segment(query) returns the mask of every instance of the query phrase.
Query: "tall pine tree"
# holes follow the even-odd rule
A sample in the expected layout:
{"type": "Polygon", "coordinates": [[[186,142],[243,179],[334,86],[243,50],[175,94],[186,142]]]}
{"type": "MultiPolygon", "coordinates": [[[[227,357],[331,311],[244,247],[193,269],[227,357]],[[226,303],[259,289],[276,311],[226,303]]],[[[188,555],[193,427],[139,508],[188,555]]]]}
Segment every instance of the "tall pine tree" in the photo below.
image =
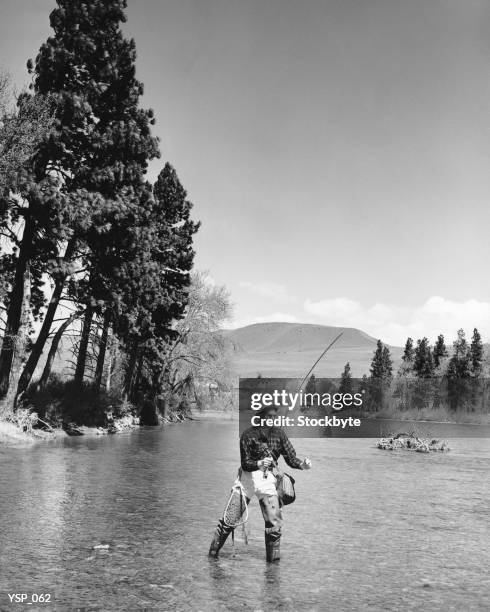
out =
{"type": "Polygon", "coordinates": [[[452,410],[458,410],[465,406],[471,395],[471,390],[470,379],[472,375],[472,356],[470,347],[466,339],[464,330],[460,329],[457,334],[457,338],[453,345],[453,352],[448,364],[447,372],[448,384],[448,396],[450,404],[452,410]]]}
{"type": "Polygon", "coordinates": [[[385,345],[378,339],[376,349],[373,356],[370,369],[371,378],[389,380],[392,376],[392,363],[391,354],[388,346],[385,345]]]}
{"type": "MultiPolygon", "coordinates": [[[[141,109],[138,102],[144,88],[135,75],[136,44],[122,35],[121,26],[125,21],[126,0],[57,0],[57,7],[51,14],[50,20],[54,33],[41,47],[34,66],[29,63],[35,77],[33,87],[38,94],[49,95],[55,104],[55,128],[38,149],[37,164],[59,178],[63,193],[78,194],[62,256],[64,267],[53,275],[54,291],[41,330],[25,368],[20,389],[25,388],[31,378],[48,337],[66,280],[66,270],[70,259],[79,256],[90,268],[94,266],[93,250],[103,251],[106,225],[114,222],[114,203],[121,203],[121,190],[141,188],[149,159],[158,156],[157,140],[149,132],[154,121],[152,111],[141,109]],[[92,199],[82,196],[87,193],[101,195],[92,199]],[[92,206],[79,206],[80,202],[91,202],[92,206]]],[[[91,294],[91,278],[81,285],[77,296],[85,302],[84,330],[89,331],[93,315],[98,313],[91,294]]],[[[79,383],[83,379],[86,355],[86,333],[80,344],[76,374],[79,383]]],[[[135,216],[130,207],[122,207],[118,219],[123,224],[122,215],[135,216]]]]}
{"type": "Polygon", "coordinates": [[[122,277],[126,279],[124,293],[121,301],[124,306],[122,313],[115,321],[115,332],[123,342],[128,355],[125,388],[130,397],[143,386],[157,394],[162,381],[163,366],[167,354],[169,341],[175,339],[176,332],[172,324],[183,316],[188,302],[188,291],[194,256],[193,237],[199,226],[189,218],[192,206],[174,168],[168,162],[160,173],[153,189],[153,198],[149,200],[148,216],[145,222],[135,228],[136,233],[134,243],[138,245],[138,257],[133,261],[124,261],[122,277]]]}
{"type": "Polygon", "coordinates": [[[441,333],[438,337],[434,346],[433,352],[434,368],[438,368],[441,366],[442,362],[448,355],[447,349],[445,343],[444,337],[441,333]]]}
{"type": "Polygon", "coordinates": [[[414,371],[419,378],[429,378],[433,376],[434,370],[434,364],[432,355],[432,351],[428,339],[425,337],[418,340],[414,355],[414,371]]]}
{"type": "Polygon", "coordinates": [[[448,366],[447,374],[450,379],[464,379],[469,378],[471,374],[472,358],[471,351],[466,339],[464,329],[459,329],[457,333],[457,338],[453,345],[453,353],[449,361],[448,366]]]}
{"type": "Polygon", "coordinates": [[[369,393],[369,406],[375,410],[379,409],[383,404],[384,399],[391,382],[392,376],[392,362],[390,349],[378,339],[376,348],[372,360],[370,370],[369,393]]]}
{"type": "Polygon", "coordinates": [[[413,339],[409,337],[406,342],[405,345],[404,352],[402,357],[402,361],[407,365],[411,365],[413,361],[414,357],[414,352],[413,339]]]}
{"type": "Polygon", "coordinates": [[[478,377],[482,374],[483,368],[484,351],[483,344],[480,333],[477,328],[474,328],[470,347],[471,359],[471,366],[472,372],[475,377],[478,377]]]}

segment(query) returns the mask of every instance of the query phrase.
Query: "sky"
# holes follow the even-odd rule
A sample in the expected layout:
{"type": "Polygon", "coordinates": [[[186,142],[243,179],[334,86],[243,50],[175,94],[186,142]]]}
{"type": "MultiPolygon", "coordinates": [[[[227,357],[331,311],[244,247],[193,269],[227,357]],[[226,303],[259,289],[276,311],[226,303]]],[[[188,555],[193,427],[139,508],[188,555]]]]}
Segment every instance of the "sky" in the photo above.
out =
{"type": "MultiPolygon", "coordinates": [[[[128,0],[126,34],[135,38],[138,52],[137,71],[146,88],[143,103],[155,110],[163,158],[151,164],[150,176],[154,178],[166,159],[174,165],[194,205],[194,217],[203,223],[196,240],[196,268],[207,270],[212,281],[230,289],[235,314],[230,326],[273,320],[309,322],[357,327],[392,344],[402,344],[408,335],[433,338],[440,332],[453,339],[457,329],[478,327],[490,342],[490,285],[486,268],[490,260],[490,190],[488,120],[490,93],[488,42],[490,38],[490,6],[487,0],[239,0],[128,0]]],[[[25,64],[48,35],[51,0],[0,0],[0,65],[9,70],[20,87],[27,79],[25,64]]]]}

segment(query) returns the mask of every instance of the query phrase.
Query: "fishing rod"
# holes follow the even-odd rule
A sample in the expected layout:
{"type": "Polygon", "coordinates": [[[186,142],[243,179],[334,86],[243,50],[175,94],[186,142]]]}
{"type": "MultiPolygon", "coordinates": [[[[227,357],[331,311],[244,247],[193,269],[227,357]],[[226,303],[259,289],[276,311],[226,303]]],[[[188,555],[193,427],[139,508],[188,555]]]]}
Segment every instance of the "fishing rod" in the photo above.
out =
{"type": "Polygon", "coordinates": [[[334,344],[338,341],[343,334],[345,332],[341,332],[334,339],[327,347],[318,358],[308,372],[301,382],[297,389],[296,393],[298,393],[301,389],[304,383],[311,374],[317,365],[334,344]]]}
{"type": "MultiPolygon", "coordinates": [[[[304,383],[314,370],[317,365],[321,360],[324,356],[331,348],[340,338],[344,332],[340,332],[333,340],[325,349],[318,358],[305,376],[301,381],[299,385],[296,390],[296,395],[300,391],[304,383]]],[[[288,409],[286,406],[286,415],[288,409]]]]}

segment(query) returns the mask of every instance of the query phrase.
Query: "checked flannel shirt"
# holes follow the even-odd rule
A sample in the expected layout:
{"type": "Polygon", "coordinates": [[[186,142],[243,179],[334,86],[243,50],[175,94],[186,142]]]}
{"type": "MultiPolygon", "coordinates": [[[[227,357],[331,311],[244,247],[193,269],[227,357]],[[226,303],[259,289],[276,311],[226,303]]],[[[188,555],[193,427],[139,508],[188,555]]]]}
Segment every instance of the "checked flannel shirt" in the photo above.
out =
{"type": "Polygon", "coordinates": [[[244,431],[240,439],[240,444],[241,466],[244,471],[251,472],[258,469],[258,459],[254,458],[253,453],[254,442],[266,442],[270,452],[276,462],[281,454],[289,467],[297,469],[302,469],[302,461],[296,456],[296,452],[287,436],[283,430],[275,427],[271,427],[268,432],[259,427],[251,427],[244,431]]]}

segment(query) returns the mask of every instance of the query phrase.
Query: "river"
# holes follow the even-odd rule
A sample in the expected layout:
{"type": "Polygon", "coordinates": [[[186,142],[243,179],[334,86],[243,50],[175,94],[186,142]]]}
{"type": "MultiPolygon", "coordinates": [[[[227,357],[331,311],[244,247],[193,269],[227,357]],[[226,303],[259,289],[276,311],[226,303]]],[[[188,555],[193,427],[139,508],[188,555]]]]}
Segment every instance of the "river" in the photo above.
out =
{"type": "MultiPolygon", "coordinates": [[[[0,611],[27,609],[24,604],[10,604],[7,593],[51,594],[51,603],[28,606],[30,610],[90,611],[189,610],[329,610],[336,611],[387,610],[477,611],[490,609],[490,498],[490,440],[481,438],[450,439],[451,453],[422,455],[405,451],[392,452],[376,450],[373,439],[294,439],[299,455],[309,454],[314,466],[310,472],[295,471],[298,501],[284,509],[285,522],[281,563],[267,566],[264,559],[263,524],[257,501],[251,503],[248,546],[238,531],[234,547],[230,539],[218,560],[209,560],[206,556],[214,525],[222,510],[238,466],[237,422],[195,421],[163,428],[150,428],[116,436],[71,438],[25,447],[0,447],[0,611]]],[[[455,426],[454,436],[464,431],[455,426]]]]}

